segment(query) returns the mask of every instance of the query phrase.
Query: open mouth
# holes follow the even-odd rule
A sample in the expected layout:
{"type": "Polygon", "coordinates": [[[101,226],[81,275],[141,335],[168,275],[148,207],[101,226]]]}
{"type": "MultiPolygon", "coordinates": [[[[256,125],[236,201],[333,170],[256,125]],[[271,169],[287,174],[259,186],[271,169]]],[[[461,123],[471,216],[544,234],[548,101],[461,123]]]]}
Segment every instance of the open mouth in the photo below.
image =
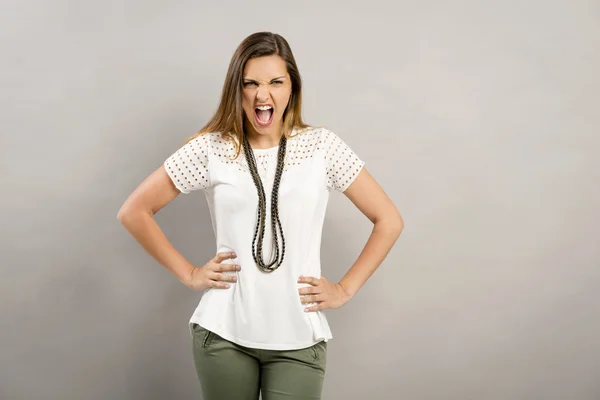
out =
{"type": "Polygon", "coordinates": [[[274,113],[273,107],[270,105],[266,105],[260,106],[255,107],[255,119],[258,125],[263,126],[269,126],[272,122],[273,117],[274,113]]]}

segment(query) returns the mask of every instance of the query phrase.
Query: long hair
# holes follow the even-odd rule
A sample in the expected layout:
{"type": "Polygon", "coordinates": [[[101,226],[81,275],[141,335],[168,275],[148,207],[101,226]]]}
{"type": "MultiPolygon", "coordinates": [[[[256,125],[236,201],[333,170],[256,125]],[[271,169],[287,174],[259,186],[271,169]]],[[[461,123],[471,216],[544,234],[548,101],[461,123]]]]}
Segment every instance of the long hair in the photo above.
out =
{"type": "Polygon", "coordinates": [[[239,156],[244,133],[244,112],[242,106],[243,72],[247,61],[253,58],[274,55],[280,56],[284,61],[291,79],[292,89],[288,104],[283,114],[283,133],[288,139],[293,129],[306,128],[310,126],[304,123],[301,116],[302,96],[302,80],[296,62],[289,44],[281,35],[270,32],[256,32],[245,38],[239,45],[231,59],[223,87],[219,106],[212,118],[195,134],[187,139],[186,143],[200,135],[212,132],[220,132],[225,139],[238,139],[233,141],[236,148],[235,158],[239,156]]]}

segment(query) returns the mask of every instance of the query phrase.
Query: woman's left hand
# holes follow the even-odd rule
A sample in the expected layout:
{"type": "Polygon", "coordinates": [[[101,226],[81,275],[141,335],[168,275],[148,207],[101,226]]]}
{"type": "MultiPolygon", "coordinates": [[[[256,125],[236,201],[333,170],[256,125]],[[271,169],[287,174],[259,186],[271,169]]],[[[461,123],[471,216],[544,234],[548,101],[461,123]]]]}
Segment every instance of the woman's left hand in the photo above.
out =
{"type": "Polygon", "coordinates": [[[326,309],[333,309],[341,307],[349,301],[351,297],[339,283],[335,284],[323,277],[319,278],[307,276],[301,276],[298,281],[298,283],[306,283],[312,286],[300,288],[298,291],[301,297],[302,304],[313,303],[319,303],[305,309],[306,312],[320,311],[326,309]]]}

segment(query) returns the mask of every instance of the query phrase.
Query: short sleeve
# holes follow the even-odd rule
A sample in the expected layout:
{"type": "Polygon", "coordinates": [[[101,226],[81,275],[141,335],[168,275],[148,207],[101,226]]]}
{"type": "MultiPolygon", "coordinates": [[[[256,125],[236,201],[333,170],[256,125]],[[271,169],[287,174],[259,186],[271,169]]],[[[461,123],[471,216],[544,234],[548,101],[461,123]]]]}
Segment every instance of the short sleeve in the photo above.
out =
{"type": "Polygon", "coordinates": [[[325,152],[327,183],[328,189],[333,189],[339,192],[344,192],[353,182],[365,164],[353,150],[336,134],[324,128],[322,134],[323,145],[325,152]]]}
{"type": "Polygon", "coordinates": [[[166,171],[176,187],[182,193],[187,194],[194,190],[205,189],[210,186],[210,180],[208,170],[208,156],[210,149],[210,134],[201,134],[191,140],[181,147],[166,159],[163,164],[166,171]]]}

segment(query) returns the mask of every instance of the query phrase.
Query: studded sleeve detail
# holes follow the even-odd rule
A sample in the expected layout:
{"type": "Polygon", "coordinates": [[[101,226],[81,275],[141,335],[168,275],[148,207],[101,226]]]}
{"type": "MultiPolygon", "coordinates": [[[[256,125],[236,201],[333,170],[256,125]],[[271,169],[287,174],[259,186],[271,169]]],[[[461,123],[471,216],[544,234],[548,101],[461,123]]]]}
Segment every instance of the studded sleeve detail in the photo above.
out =
{"type": "Polygon", "coordinates": [[[179,191],[186,194],[199,189],[207,189],[210,185],[210,180],[208,170],[208,155],[211,150],[210,146],[211,140],[211,134],[207,133],[196,137],[181,147],[166,159],[163,164],[166,171],[179,191]]]}
{"type": "Polygon", "coordinates": [[[321,139],[325,155],[325,162],[327,170],[327,185],[329,190],[333,189],[340,192],[344,192],[353,182],[365,164],[351,148],[337,135],[327,129],[322,129],[322,135],[321,139]]]}

